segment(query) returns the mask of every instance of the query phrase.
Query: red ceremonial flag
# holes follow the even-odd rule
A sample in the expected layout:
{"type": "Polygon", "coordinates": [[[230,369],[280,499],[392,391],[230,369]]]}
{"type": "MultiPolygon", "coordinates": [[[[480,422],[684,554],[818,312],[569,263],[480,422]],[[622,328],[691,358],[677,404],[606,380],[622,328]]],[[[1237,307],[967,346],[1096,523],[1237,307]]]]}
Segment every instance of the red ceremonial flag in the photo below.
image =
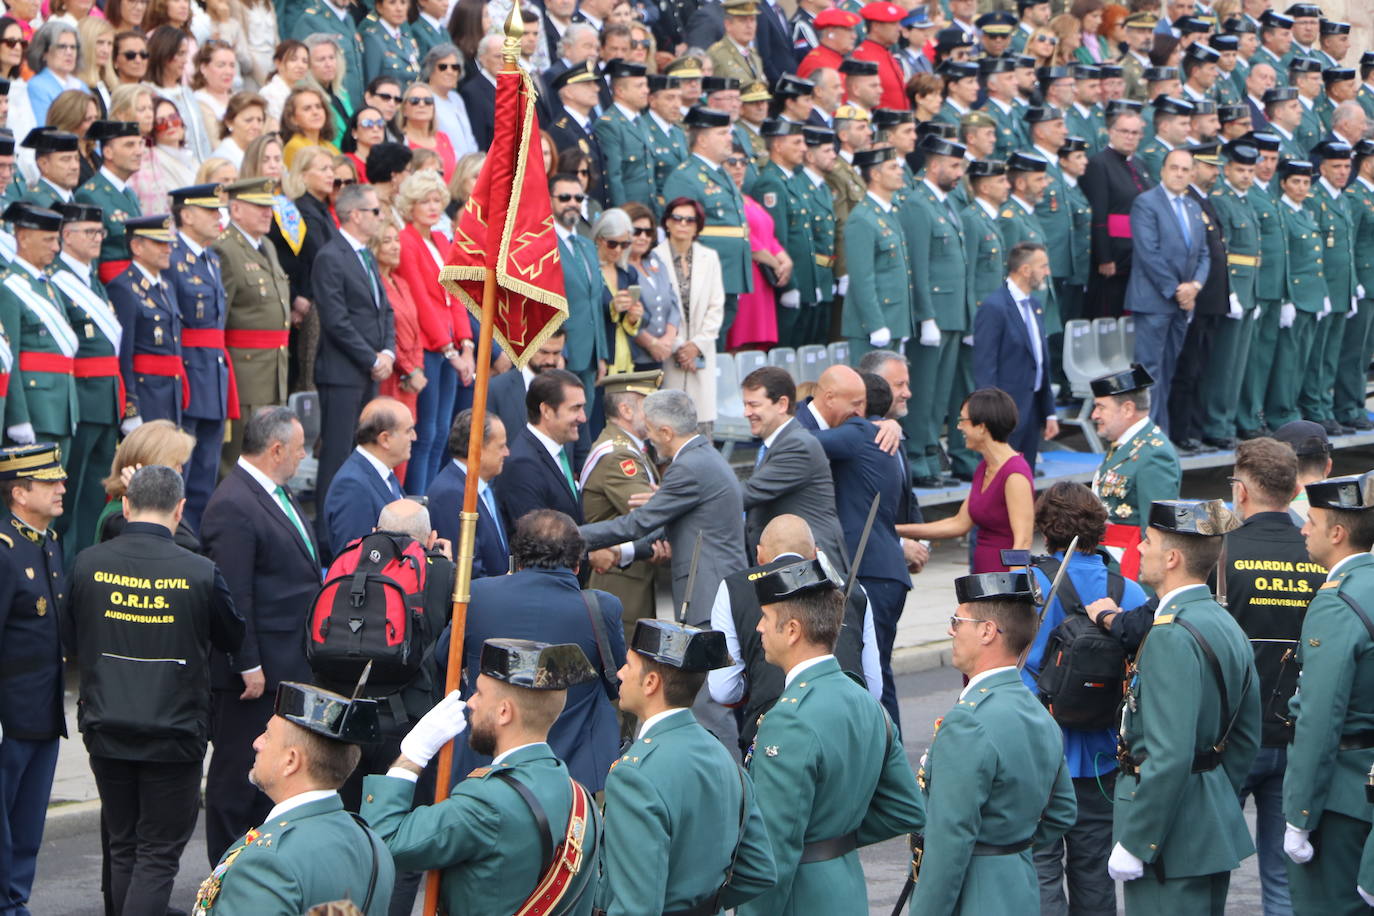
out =
{"type": "Polygon", "coordinates": [[[503,70],[497,75],[495,135],[471,196],[458,217],[448,263],[440,273],[440,282],[466,306],[476,323],[481,321],[484,280],[489,269],[495,273],[496,289],[493,337],[518,367],[523,367],[532,353],[567,317],[568,309],[539,136],[535,129],[535,93],[527,73],[503,70]]]}

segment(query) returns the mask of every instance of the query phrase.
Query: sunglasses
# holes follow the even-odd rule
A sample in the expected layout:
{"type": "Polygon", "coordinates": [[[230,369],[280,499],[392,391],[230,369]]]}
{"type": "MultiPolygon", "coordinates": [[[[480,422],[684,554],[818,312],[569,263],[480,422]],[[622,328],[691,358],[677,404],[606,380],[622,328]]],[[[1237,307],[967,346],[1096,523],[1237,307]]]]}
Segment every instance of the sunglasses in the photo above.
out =
{"type": "Polygon", "coordinates": [[[401,100],[401,96],[393,94],[380,92],[376,92],[372,95],[377,98],[390,103],[399,103],[401,100]]]}
{"type": "Polygon", "coordinates": [[[682,224],[693,224],[697,223],[697,217],[692,214],[683,215],[681,214],[673,214],[668,217],[668,220],[682,224]]]}
{"type": "Polygon", "coordinates": [[[1038,36],[1036,40],[1054,45],[1058,43],[1057,37],[1049,36],[1038,36]]]}
{"type": "Polygon", "coordinates": [[[121,52],[121,56],[128,61],[132,61],[137,59],[146,60],[149,58],[149,54],[146,50],[138,51],[129,50],[121,52]]]}
{"type": "Polygon", "coordinates": [[[654,234],[654,229],[650,227],[633,227],[633,235],[636,237],[652,237],[654,234]]]}
{"type": "Polygon", "coordinates": [[[461,64],[455,63],[444,63],[442,62],[435,65],[436,69],[440,72],[461,71],[461,64]]]}
{"type": "Polygon", "coordinates": [[[29,41],[26,39],[21,37],[19,38],[10,38],[0,39],[0,44],[12,49],[16,47],[25,48],[29,45],[29,41]]]}
{"type": "Polygon", "coordinates": [[[356,126],[359,128],[381,129],[385,127],[385,120],[378,118],[365,118],[358,121],[356,126]]]}
{"type": "Polygon", "coordinates": [[[626,248],[632,243],[628,240],[623,240],[601,239],[602,243],[612,250],[618,250],[622,248],[626,248]]]}
{"type": "Polygon", "coordinates": [[[432,106],[436,103],[433,97],[426,96],[424,97],[413,97],[405,100],[407,104],[425,106],[432,106]]]}
{"type": "Polygon", "coordinates": [[[343,187],[357,184],[357,179],[342,179],[337,177],[333,179],[333,188],[336,192],[343,187]]]}
{"type": "Polygon", "coordinates": [[[574,201],[580,204],[586,200],[586,195],[582,194],[558,193],[560,194],[555,195],[558,201],[564,203],[574,201]]]}
{"type": "Polygon", "coordinates": [[[649,49],[651,45],[650,41],[646,39],[639,40],[631,40],[631,48],[649,49]]]}
{"type": "Polygon", "coordinates": [[[380,207],[376,207],[372,208],[360,208],[359,212],[369,213],[376,217],[380,217],[382,212],[380,207]]]}
{"type": "Polygon", "coordinates": [[[174,128],[179,128],[184,126],[184,122],[179,115],[170,115],[156,120],[154,126],[157,131],[165,131],[174,128]]]}
{"type": "Polygon", "coordinates": [[[747,160],[741,157],[733,157],[733,156],[724,160],[724,165],[735,167],[741,167],[747,165],[747,160]]]}

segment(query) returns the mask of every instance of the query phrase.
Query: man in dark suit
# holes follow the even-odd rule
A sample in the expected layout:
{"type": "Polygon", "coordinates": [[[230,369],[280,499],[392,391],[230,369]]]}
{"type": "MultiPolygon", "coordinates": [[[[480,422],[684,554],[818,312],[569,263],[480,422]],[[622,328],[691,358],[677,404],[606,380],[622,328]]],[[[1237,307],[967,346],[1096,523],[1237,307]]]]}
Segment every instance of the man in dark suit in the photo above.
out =
{"type": "Polygon", "coordinates": [[[604,180],[606,165],[601,145],[593,129],[596,108],[600,102],[600,89],[603,85],[595,59],[590,59],[563,71],[551,79],[550,86],[558,101],[548,131],[559,154],[575,148],[590,156],[590,183],[587,191],[605,207],[609,206],[604,180]]]}
{"type": "Polygon", "coordinates": [[[1139,113],[1129,108],[1123,108],[1108,116],[1108,147],[1090,158],[1080,185],[1092,209],[1091,248],[1092,272],[1090,276],[1086,302],[1095,304],[1091,317],[1120,317],[1124,312],[1126,288],[1131,269],[1133,246],[1131,219],[1131,206],[1136,197],[1150,187],[1150,180],[1134,157],[1142,137],[1145,124],[1139,113]]]}
{"type": "Polygon", "coordinates": [[[1126,305],[1134,313],[1136,333],[1134,357],[1156,381],[1151,404],[1151,418],[1167,434],[1171,433],[1168,410],[1169,391],[1190,318],[1208,275],[1210,260],[1201,208],[1187,193],[1193,172],[1192,154],[1178,148],[1166,154],[1161,169],[1161,184],[1139,196],[1131,207],[1131,221],[1135,242],[1132,274],[1127,287],[1126,305]]]}
{"type": "Polygon", "coordinates": [[[743,484],[743,500],[746,511],[746,550],[749,557],[755,556],[763,530],[773,518],[784,514],[797,515],[807,522],[818,547],[836,569],[847,573],[849,560],[836,512],[835,494],[829,463],[818,441],[795,421],[796,389],[790,373],[777,367],[765,367],[752,371],[741,383],[745,419],[750,422],[751,433],[762,441],[753,472],[743,484]]]}
{"type": "Polygon", "coordinates": [[[973,362],[974,388],[998,388],[1008,393],[1016,403],[1019,420],[1008,441],[1034,469],[1040,438],[1051,439],[1059,432],[1049,374],[1049,347],[1042,320],[1043,304],[1031,293],[1042,287],[1050,271],[1048,255],[1044,246],[1034,242],[1021,242],[1011,248],[1007,263],[1007,282],[984,299],[975,312],[973,362]]]}
{"type": "Polygon", "coordinates": [[[263,731],[272,713],[277,685],[283,681],[309,682],[312,674],[304,656],[302,626],[306,612],[321,584],[319,549],[300,503],[285,487],[305,455],[303,427],[288,407],[267,407],[246,419],[241,457],[211,497],[202,520],[201,533],[206,553],[219,567],[246,626],[243,642],[237,654],[217,654],[211,658],[212,720],[210,739],[214,747],[206,782],[206,852],[212,867],[231,844],[249,829],[263,823],[272,806],[270,800],[247,781],[254,759],[253,742],[263,731]]]}
{"type": "Polygon", "coordinates": [[[479,149],[488,149],[493,139],[495,116],[495,84],[496,76],[502,66],[502,45],[504,38],[501,34],[492,33],[483,37],[478,46],[477,67],[471,76],[459,86],[458,91],[465,105],[472,130],[479,149]]]}
{"type": "MultiPolygon", "coordinates": [[[[619,599],[603,591],[581,593],[577,575],[585,549],[572,519],[557,510],[541,509],[522,518],[512,537],[514,563],[518,571],[510,576],[487,577],[474,582],[464,638],[464,670],[469,676],[464,695],[472,693],[483,643],[490,638],[513,638],[578,644],[601,678],[569,688],[564,709],[549,732],[548,742],[557,756],[567,764],[570,775],[593,793],[601,790],[619,747],[619,730],[607,680],[626,660],[619,599]],[[600,614],[593,619],[589,602],[600,614]]],[[[464,775],[490,761],[476,754],[467,742],[461,742],[453,771],[464,775]]],[[[446,629],[436,646],[436,658],[447,659],[450,633],[446,629]]]]}
{"type": "Polygon", "coordinates": [[[364,407],[358,421],[355,438],[356,446],[332,479],[324,501],[319,538],[325,557],[333,559],[348,543],[372,532],[381,509],[393,501],[403,498],[402,486],[393,469],[408,461],[416,437],[415,424],[408,406],[390,398],[376,398],[364,407]]]}
{"type": "Polygon", "coordinates": [[[510,455],[496,486],[496,496],[508,532],[522,516],[535,509],[551,508],[563,512],[580,524],[583,518],[574,468],[568,446],[577,440],[580,428],[586,421],[586,395],[580,380],[567,370],[549,369],[533,378],[526,396],[526,424],[509,438],[510,455]]]}
{"type": "MultiPolygon", "coordinates": [[[[548,368],[564,368],[563,349],[566,342],[566,331],[560,325],[531,355],[525,367],[518,369],[513,368],[492,378],[489,383],[486,409],[501,420],[508,435],[522,429],[526,422],[525,399],[529,381],[548,368]]],[[[461,457],[462,453],[451,452],[461,457]]]]}
{"type": "Polygon", "coordinates": [[[344,187],[335,203],[341,233],[320,249],[312,268],[313,297],[320,314],[321,331],[314,376],[319,391],[321,418],[321,442],[316,492],[318,502],[328,492],[331,479],[349,453],[355,426],[363,405],[376,394],[376,383],[390,376],[395,360],[394,314],[382,286],[378,265],[367,245],[382,224],[376,189],[361,184],[344,187]]]}
{"type": "MultiPolygon", "coordinates": [[[[485,415],[482,456],[479,470],[478,519],[472,573],[473,578],[505,575],[509,568],[509,537],[493,492],[493,482],[502,472],[505,460],[510,453],[507,447],[507,427],[499,417],[488,411],[485,415]]],[[[426,494],[437,534],[452,544],[459,544],[460,518],[467,478],[467,460],[472,424],[472,409],[465,409],[458,414],[452,427],[448,445],[452,459],[446,463],[431,483],[426,494]]]]}

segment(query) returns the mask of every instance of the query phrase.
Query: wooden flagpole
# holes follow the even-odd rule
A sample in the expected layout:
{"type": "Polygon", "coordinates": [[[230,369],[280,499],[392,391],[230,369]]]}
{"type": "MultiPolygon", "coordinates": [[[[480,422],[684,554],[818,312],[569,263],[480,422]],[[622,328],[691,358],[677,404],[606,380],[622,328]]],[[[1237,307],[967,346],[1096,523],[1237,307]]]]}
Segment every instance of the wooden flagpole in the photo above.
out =
{"type": "MultiPolygon", "coordinates": [[[[493,332],[497,282],[495,270],[488,266],[484,281],[479,334],[477,345],[471,427],[466,465],[467,469],[458,543],[455,557],[456,573],[452,604],[449,651],[446,670],[445,695],[458,688],[461,674],[466,619],[471,587],[476,531],[479,516],[477,502],[493,341],[493,332]]],[[[513,3],[505,28],[503,52],[504,72],[518,72],[521,40],[524,30],[519,3],[513,3]]],[[[452,740],[439,751],[435,804],[447,799],[452,780],[453,744],[452,740]]],[[[427,874],[424,908],[424,916],[435,916],[438,909],[441,872],[434,869],[427,874]]],[[[487,245],[494,244],[489,235],[487,245]]]]}

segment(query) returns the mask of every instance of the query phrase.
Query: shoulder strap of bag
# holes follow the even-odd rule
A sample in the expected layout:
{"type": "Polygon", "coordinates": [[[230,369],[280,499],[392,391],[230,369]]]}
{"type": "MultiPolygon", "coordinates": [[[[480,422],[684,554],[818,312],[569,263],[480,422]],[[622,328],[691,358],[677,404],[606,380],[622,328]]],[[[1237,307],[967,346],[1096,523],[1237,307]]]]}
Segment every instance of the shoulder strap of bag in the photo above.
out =
{"type": "Polygon", "coordinates": [[[542,806],[529,788],[518,779],[513,772],[507,769],[498,769],[492,774],[503,781],[516,791],[529,808],[534,818],[540,837],[541,860],[540,873],[541,877],[547,872],[553,860],[553,848],[550,824],[542,806]]]}
{"type": "Polygon", "coordinates": [[[1351,609],[1357,615],[1368,632],[1372,640],[1374,640],[1374,623],[1361,606],[1352,596],[1342,591],[1338,591],[1339,596],[1351,609]]]}
{"type": "Polygon", "coordinates": [[[376,840],[367,823],[358,813],[348,812],[354,821],[363,831],[370,853],[370,874],[366,894],[361,907],[362,914],[368,914],[374,895],[379,871],[379,857],[376,844],[376,840]]]}
{"type": "Polygon", "coordinates": [[[1175,616],[1174,622],[1184,628],[1198,644],[1208,662],[1218,686],[1222,718],[1229,715],[1229,720],[1217,741],[1213,745],[1213,749],[1220,751],[1224,747],[1243,707],[1243,696],[1249,688],[1252,668],[1247,666],[1245,674],[1245,683],[1242,690],[1242,701],[1237,703],[1235,710],[1231,711],[1228,692],[1223,672],[1218,658],[1210,644],[1196,627],[1180,616],[1175,616]]]}
{"type": "MultiPolygon", "coordinates": [[[[1077,613],[1086,615],[1086,611],[1070,578],[1066,575],[1060,582],[1058,591],[1055,597],[1059,600],[1066,615],[1077,613]]],[[[1044,574],[1049,581],[1053,582],[1060,568],[1060,562],[1051,556],[1037,557],[1032,564],[1044,574]]],[[[1047,611],[1047,605],[1040,610],[1041,620],[1047,611]]]]}
{"type": "Polygon", "coordinates": [[[595,637],[598,650],[601,660],[601,676],[606,693],[613,702],[619,698],[619,681],[614,667],[614,659],[600,610],[599,600],[594,589],[583,589],[581,594],[587,609],[595,637]]]}
{"type": "Polygon", "coordinates": [[[737,775],[739,779],[741,795],[739,809],[739,821],[737,837],[724,880],[716,892],[712,903],[713,911],[719,911],[719,900],[732,879],[739,851],[742,844],[747,823],[747,794],[743,767],[737,765],[737,775]]]}

